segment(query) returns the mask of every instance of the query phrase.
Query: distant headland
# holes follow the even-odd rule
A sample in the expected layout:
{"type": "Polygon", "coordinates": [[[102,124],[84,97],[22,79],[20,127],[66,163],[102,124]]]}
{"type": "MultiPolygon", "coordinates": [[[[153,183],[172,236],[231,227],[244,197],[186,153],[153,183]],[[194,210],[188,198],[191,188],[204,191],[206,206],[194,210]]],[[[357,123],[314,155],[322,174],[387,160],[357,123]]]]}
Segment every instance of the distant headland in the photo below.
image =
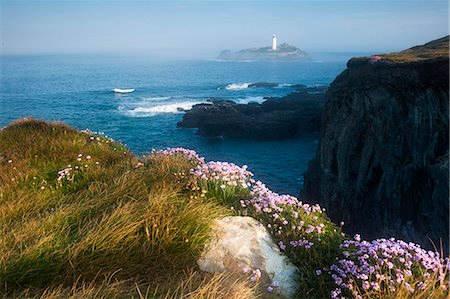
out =
{"type": "Polygon", "coordinates": [[[275,34],[273,35],[272,40],[272,46],[263,47],[259,48],[253,48],[245,49],[234,52],[230,50],[224,50],[218,55],[217,59],[221,60],[236,61],[242,61],[246,60],[257,61],[311,61],[312,59],[307,53],[298,48],[287,43],[284,43],[277,47],[277,42],[275,34]]]}

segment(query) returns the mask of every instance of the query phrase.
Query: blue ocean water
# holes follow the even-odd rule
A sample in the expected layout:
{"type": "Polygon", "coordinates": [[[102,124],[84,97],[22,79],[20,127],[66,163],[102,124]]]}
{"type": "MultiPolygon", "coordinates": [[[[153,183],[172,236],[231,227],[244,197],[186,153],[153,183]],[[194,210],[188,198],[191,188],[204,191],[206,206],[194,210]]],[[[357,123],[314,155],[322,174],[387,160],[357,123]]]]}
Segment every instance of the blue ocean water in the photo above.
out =
{"type": "Polygon", "coordinates": [[[176,108],[189,109],[193,104],[204,102],[210,98],[234,100],[243,103],[253,101],[262,102],[265,96],[282,96],[294,91],[293,84],[316,85],[328,85],[345,67],[346,59],[330,62],[269,62],[227,62],[210,60],[198,61],[158,61],[142,57],[137,58],[93,55],[51,56],[1,56],[0,101],[0,128],[18,118],[30,116],[41,119],[63,121],[79,129],[90,129],[107,135],[126,144],[135,154],[144,154],[156,149],[179,146],[193,149],[208,160],[227,161],[242,165],[246,164],[258,179],[266,183],[273,191],[297,195],[303,182],[302,175],[316,151],[318,140],[317,134],[279,141],[263,141],[224,139],[220,138],[210,139],[197,136],[194,129],[180,129],[175,126],[184,114],[176,108]],[[279,83],[277,87],[248,88],[248,83],[265,82],[279,83]],[[135,92],[121,94],[113,92],[113,88],[133,88],[135,92]]]}

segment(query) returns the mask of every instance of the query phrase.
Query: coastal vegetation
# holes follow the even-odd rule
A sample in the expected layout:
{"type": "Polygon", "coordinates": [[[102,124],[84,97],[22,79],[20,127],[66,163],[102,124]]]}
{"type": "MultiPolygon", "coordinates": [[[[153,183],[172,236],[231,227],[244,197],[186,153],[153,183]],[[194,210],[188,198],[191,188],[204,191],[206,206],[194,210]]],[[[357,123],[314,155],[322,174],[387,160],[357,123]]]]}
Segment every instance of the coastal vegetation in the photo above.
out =
{"type": "MultiPolygon", "coordinates": [[[[386,54],[379,54],[372,56],[370,62],[373,63],[377,61],[384,61],[394,63],[406,63],[424,61],[424,60],[448,57],[449,53],[448,43],[449,37],[447,36],[442,38],[434,40],[423,45],[413,47],[402,51],[386,54]]],[[[367,57],[358,58],[359,60],[363,60],[367,57]]]]}
{"type": "Polygon", "coordinates": [[[3,297],[66,298],[278,298],[276,280],[268,288],[259,284],[257,269],[251,273],[228,273],[210,274],[199,271],[196,262],[209,239],[211,223],[216,219],[231,215],[253,217],[265,226],[278,246],[299,269],[297,298],[306,298],[444,298],[448,296],[448,260],[437,251],[426,251],[418,245],[393,239],[366,241],[357,236],[352,239],[341,231],[342,226],[331,222],[322,207],[303,202],[293,196],[276,194],[259,181],[255,181],[247,167],[225,162],[206,162],[193,151],[181,148],[154,151],[139,158],[121,144],[101,134],[88,131],[78,131],[63,124],[23,118],[0,131],[0,291],[3,297]]]}

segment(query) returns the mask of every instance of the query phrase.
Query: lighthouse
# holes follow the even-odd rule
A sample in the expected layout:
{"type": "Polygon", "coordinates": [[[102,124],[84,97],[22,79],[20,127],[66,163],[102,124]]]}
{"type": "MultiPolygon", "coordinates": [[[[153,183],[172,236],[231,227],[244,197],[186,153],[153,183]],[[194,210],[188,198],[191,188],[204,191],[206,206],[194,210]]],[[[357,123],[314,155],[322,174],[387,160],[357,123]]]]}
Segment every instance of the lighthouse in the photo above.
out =
{"type": "Polygon", "coordinates": [[[277,42],[276,37],[277,36],[273,35],[272,40],[272,50],[277,50],[277,42]]]}

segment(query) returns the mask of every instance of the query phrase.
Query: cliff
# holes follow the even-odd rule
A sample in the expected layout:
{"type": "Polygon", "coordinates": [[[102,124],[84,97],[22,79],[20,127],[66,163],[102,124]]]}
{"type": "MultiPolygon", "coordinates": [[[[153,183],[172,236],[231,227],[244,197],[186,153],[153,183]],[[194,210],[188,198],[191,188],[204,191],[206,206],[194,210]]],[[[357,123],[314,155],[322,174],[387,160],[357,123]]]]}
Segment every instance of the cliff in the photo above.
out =
{"type": "Polygon", "coordinates": [[[211,103],[201,104],[196,105],[184,115],[182,120],[177,125],[178,127],[189,128],[198,128],[198,134],[205,137],[216,137],[221,136],[228,137],[254,139],[279,139],[290,138],[299,135],[314,132],[318,132],[320,128],[320,120],[325,100],[325,95],[326,87],[314,87],[298,86],[298,91],[281,98],[269,98],[261,104],[256,103],[242,104],[238,104],[232,101],[227,101],[211,100],[211,103]]]}
{"type": "Polygon", "coordinates": [[[217,59],[221,60],[240,61],[244,60],[261,61],[310,61],[311,57],[307,53],[296,47],[283,42],[275,51],[270,47],[255,48],[245,49],[235,52],[228,50],[224,50],[218,55],[217,59]]]}
{"type": "Polygon", "coordinates": [[[448,186],[449,180],[449,162],[448,157],[449,135],[449,75],[448,36],[427,44],[396,53],[351,59],[347,65],[347,69],[337,77],[328,90],[327,100],[322,118],[320,140],[316,156],[305,174],[305,181],[302,197],[307,200],[319,203],[326,207],[332,220],[345,222],[345,228],[348,233],[362,233],[365,238],[385,237],[389,235],[418,242],[430,248],[429,238],[439,247],[439,239],[443,238],[444,246],[448,252],[449,218],[448,186]]]}

